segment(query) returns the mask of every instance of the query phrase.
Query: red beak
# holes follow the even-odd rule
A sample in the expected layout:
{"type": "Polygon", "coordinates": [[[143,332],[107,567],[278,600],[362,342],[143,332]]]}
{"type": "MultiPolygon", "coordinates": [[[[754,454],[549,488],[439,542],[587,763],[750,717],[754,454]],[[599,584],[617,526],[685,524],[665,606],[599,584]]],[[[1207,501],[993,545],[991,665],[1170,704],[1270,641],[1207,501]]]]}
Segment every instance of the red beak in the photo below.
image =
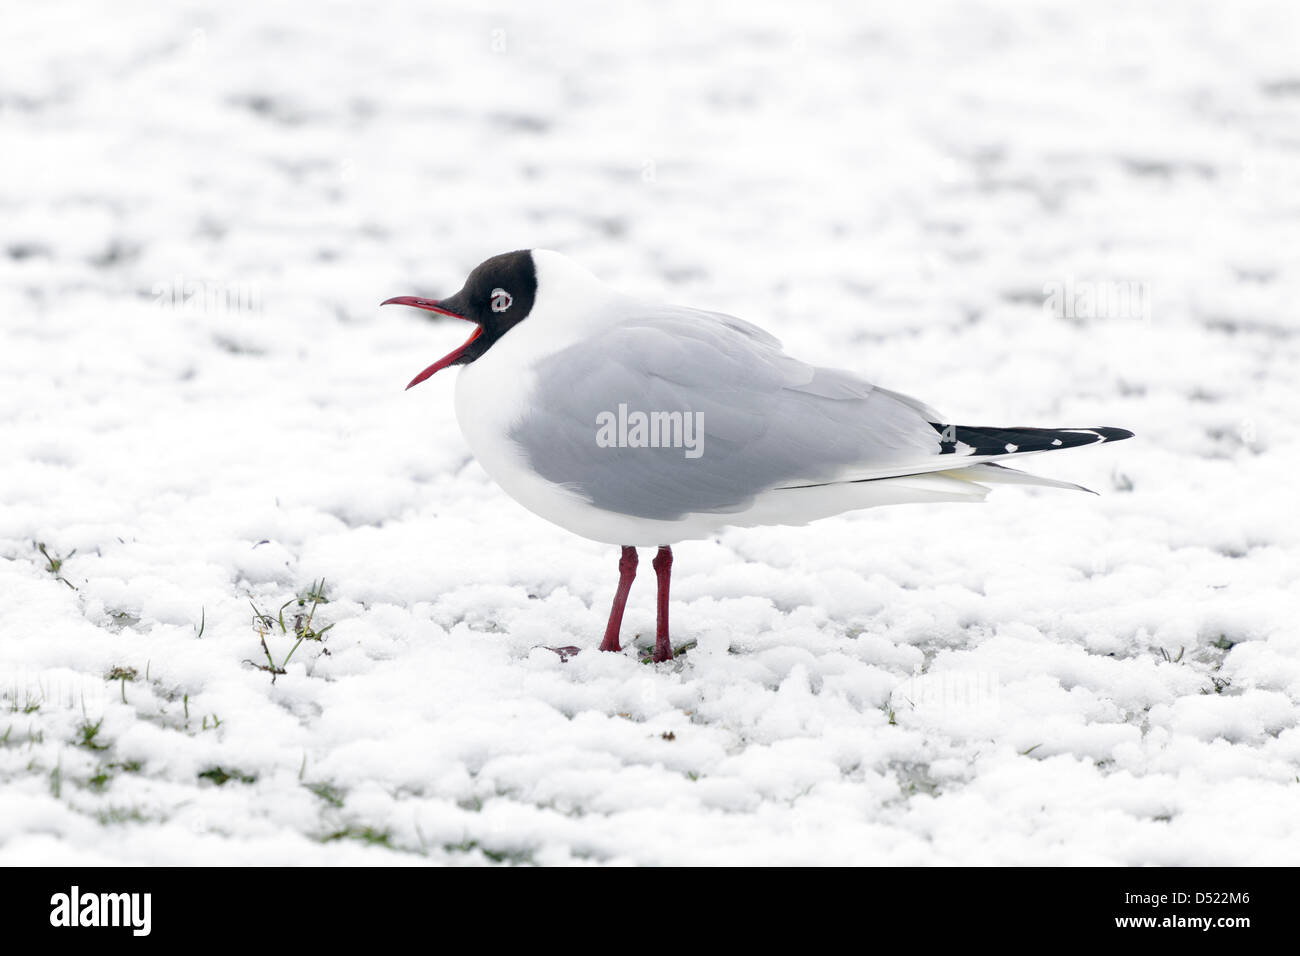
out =
{"type": "MultiPolygon", "coordinates": [[[[416,376],[406,387],[408,389],[424,381],[437,372],[457,362],[469,347],[482,333],[482,328],[477,326],[466,342],[431,365],[416,376]]],[[[397,304],[409,306],[467,321],[471,321],[464,316],[441,306],[439,301],[410,296],[399,296],[384,301],[381,305],[397,304]]]]}

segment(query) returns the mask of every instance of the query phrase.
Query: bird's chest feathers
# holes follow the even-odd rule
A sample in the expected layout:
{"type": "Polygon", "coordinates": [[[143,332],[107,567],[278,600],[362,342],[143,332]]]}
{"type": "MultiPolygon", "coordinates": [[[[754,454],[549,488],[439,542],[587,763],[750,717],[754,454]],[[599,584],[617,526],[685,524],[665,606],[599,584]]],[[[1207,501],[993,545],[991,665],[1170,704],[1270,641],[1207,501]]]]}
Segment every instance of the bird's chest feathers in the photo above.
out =
{"type": "Polygon", "coordinates": [[[536,377],[530,362],[505,354],[506,339],[502,339],[486,354],[460,371],[455,390],[455,408],[459,426],[472,451],[491,474],[494,470],[490,465],[501,457],[512,453],[513,444],[508,437],[512,424],[522,416],[535,385],[536,377]]]}
{"type": "Polygon", "coordinates": [[[536,392],[539,361],[580,339],[582,330],[537,323],[531,319],[522,323],[500,339],[480,358],[460,370],[455,391],[455,409],[461,431],[479,462],[492,477],[510,491],[511,476],[523,466],[523,453],[509,436],[515,424],[525,416],[536,392]]]}

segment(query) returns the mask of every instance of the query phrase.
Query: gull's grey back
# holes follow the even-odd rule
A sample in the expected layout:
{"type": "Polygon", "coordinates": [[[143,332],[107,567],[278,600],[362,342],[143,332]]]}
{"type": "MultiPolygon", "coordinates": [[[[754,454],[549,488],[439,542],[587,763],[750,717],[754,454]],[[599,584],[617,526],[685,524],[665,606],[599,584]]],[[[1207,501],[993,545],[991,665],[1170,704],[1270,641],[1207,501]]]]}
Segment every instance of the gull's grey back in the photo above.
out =
{"type": "Polygon", "coordinates": [[[929,458],[939,453],[939,436],[928,422],[942,419],[914,399],[876,387],[849,372],[811,366],[785,355],[776,339],[751,324],[726,315],[679,307],[640,304],[632,313],[617,318],[582,341],[537,362],[537,384],[526,411],[509,432],[540,476],[572,489],[596,507],[639,518],[674,520],[691,513],[733,513],[745,510],[757,494],[775,487],[843,479],[847,469],[885,467],[929,458]],[[702,427],[698,457],[687,457],[682,447],[604,447],[597,442],[599,417],[617,415],[621,404],[630,412],[694,414],[702,427]]]}

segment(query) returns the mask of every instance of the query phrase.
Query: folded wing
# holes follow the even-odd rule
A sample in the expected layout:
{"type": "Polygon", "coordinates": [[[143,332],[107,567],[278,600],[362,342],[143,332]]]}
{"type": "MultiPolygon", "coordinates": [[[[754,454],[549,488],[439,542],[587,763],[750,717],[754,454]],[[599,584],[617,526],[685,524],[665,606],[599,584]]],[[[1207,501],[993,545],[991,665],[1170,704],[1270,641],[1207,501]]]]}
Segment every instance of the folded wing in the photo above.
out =
{"type": "MultiPolygon", "coordinates": [[[[692,513],[736,513],[748,510],[757,495],[773,490],[959,470],[997,458],[1083,443],[1083,436],[1063,438],[1040,429],[989,430],[944,425],[938,413],[913,398],[878,387],[850,372],[813,366],[786,355],[776,339],[751,324],[722,314],[677,307],[646,306],[641,314],[613,322],[597,334],[545,358],[535,366],[536,390],[528,410],[510,433],[531,466],[546,479],[566,487],[598,508],[641,518],[675,520],[692,513]],[[682,428],[660,438],[660,447],[628,447],[631,442],[610,444],[600,424],[637,414],[681,415],[682,428]]],[[[1091,429],[1087,442],[1115,438],[1091,429]]]]}

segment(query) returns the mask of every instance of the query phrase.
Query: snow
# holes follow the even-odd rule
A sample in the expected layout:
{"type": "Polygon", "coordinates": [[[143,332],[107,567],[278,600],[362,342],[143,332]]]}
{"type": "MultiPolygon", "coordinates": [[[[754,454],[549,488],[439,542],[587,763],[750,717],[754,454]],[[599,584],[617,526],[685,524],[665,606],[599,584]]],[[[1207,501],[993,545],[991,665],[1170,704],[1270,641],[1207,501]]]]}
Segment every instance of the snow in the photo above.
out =
{"type": "MultiPolygon", "coordinates": [[[[0,448],[0,862],[77,864],[460,863],[1282,864],[1300,862],[1300,559],[1294,488],[1300,457],[1300,260],[1300,25],[1291,6],[930,2],[905,6],[659,3],[625,7],[570,0],[555,4],[146,4],[30,6],[9,18],[0,75],[0,448]],[[1121,425],[1137,439],[1032,459],[1032,469],[1102,494],[1001,487],[983,505],[916,505],[848,514],[801,529],[741,529],[675,549],[674,641],[695,644],[670,665],[641,662],[653,639],[653,579],[643,561],[617,655],[596,653],[616,579],[617,551],[567,535],[507,500],[469,456],[451,413],[452,372],[404,394],[409,377],[462,340],[464,329],[377,304],[391,295],[443,295],[487,255],[523,247],[557,248],[627,291],[732,313],[764,325],[804,359],[855,369],[969,424],[1121,425]],[[271,614],[323,578],[328,598],[282,676],[268,673],[250,602],[271,614]],[[546,647],[583,647],[566,662],[546,647]]],[[[277,663],[294,645],[276,623],[265,640],[277,663]]]]}

